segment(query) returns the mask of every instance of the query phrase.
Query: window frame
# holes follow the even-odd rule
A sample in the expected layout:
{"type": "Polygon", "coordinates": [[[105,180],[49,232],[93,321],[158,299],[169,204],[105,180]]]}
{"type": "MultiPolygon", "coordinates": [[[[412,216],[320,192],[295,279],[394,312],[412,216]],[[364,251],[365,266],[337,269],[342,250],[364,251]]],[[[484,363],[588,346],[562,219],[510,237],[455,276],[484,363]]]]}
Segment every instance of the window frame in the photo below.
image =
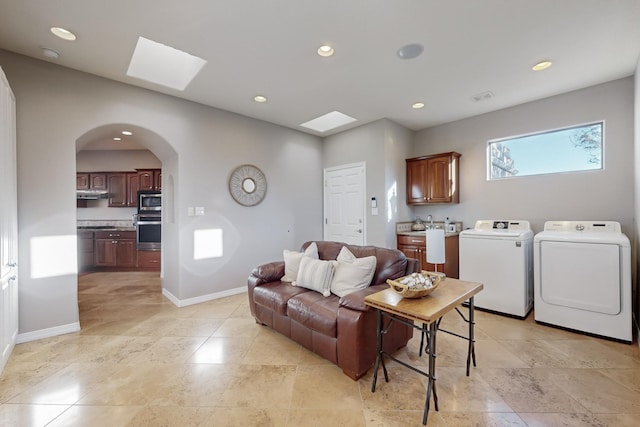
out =
{"type": "Polygon", "coordinates": [[[539,131],[516,135],[492,139],[487,141],[485,149],[486,151],[486,181],[497,181],[537,176],[548,175],[566,174],[592,172],[605,171],[605,120],[603,119],[583,123],[539,131]],[[601,129],[600,148],[600,165],[598,168],[574,170],[567,170],[525,174],[527,175],[516,175],[492,177],[492,154],[491,152],[493,144],[500,143],[538,135],[549,134],[574,129],[590,127],[595,125],[600,125],[601,129]]]}

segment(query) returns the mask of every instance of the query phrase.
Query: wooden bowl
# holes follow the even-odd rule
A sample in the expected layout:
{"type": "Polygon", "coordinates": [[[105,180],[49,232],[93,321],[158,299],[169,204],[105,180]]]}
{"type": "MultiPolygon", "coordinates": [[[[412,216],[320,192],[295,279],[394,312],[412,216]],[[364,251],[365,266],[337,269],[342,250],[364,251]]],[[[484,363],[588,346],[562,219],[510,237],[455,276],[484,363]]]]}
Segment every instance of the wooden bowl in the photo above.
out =
{"type": "Polygon", "coordinates": [[[386,281],[392,290],[399,294],[404,298],[420,298],[428,295],[438,287],[438,286],[445,277],[444,273],[423,271],[413,274],[420,274],[431,279],[432,286],[425,288],[416,288],[399,282],[409,275],[394,280],[390,279],[386,281]]]}

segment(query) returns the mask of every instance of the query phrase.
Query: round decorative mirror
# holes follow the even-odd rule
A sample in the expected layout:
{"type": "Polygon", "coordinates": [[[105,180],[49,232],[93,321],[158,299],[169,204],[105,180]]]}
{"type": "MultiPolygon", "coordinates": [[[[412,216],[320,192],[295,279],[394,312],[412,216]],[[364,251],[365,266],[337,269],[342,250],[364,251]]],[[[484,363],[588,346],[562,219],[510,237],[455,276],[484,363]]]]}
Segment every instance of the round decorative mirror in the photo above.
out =
{"type": "Polygon", "coordinates": [[[265,176],[261,170],[255,166],[246,164],[240,166],[232,171],[229,181],[229,190],[231,195],[236,202],[244,206],[252,206],[258,204],[263,200],[266,194],[267,185],[265,176]]]}

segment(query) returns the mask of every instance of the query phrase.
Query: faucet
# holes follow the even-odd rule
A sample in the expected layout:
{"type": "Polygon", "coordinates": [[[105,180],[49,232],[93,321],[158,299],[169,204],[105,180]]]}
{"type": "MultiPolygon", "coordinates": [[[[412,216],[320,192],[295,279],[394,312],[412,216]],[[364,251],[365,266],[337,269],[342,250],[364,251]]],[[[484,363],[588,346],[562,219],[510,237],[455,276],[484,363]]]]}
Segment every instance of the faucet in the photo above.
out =
{"type": "Polygon", "coordinates": [[[427,219],[430,223],[430,224],[429,228],[432,229],[434,228],[433,219],[432,215],[430,214],[427,215],[427,219]]]}

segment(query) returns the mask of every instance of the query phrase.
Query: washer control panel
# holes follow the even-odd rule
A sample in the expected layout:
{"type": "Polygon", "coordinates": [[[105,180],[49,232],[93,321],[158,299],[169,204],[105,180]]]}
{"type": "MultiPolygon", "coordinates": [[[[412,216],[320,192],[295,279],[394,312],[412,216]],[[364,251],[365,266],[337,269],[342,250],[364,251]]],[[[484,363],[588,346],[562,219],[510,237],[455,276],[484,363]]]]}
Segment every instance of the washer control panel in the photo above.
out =
{"type": "Polygon", "coordinates": [[[530,230],[530,226],[529,221],[521,220],[480,220],[475,223],[475,230],[482,231],[525,231],[530,230]]]}
{"type": "Polygon", "coordinates": [[[613,221],[545,221],[544,231],[568,232],[581,233],[621,233],[621,227],[619,222],[613,221]]]}

